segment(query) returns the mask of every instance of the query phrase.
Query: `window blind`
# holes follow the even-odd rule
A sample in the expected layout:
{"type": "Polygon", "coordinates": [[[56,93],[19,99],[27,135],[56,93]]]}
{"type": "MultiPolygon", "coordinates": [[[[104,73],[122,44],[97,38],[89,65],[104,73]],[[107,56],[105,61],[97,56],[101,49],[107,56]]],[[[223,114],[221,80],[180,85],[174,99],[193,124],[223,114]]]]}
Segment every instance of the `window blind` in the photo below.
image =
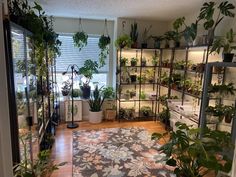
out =
{"type": "MultiPolygon", "coordinates": [[[[90,60],[99,62],[99,58],[100,50],[98,46],[99,38],[99,36],[95,36],[91,35],[88,36],[87,46],[83,47],[81,51],[76,47],[74,45],[73,38],[73,34],[63,34],[59,35],[59,40],[63,43],[60,47],[61,51],[61,56],[57,57],[56,62],[57,72],[65,72],[69,64],[75,64],[79,66],[77,67],[82,67],[84,63],[87,59],[92,59],[90,60]]],[[[109,62],[108,57],[107,57],[105,66],[99,69],[99,72],[108,72],[109,66],[109,62]]]]}

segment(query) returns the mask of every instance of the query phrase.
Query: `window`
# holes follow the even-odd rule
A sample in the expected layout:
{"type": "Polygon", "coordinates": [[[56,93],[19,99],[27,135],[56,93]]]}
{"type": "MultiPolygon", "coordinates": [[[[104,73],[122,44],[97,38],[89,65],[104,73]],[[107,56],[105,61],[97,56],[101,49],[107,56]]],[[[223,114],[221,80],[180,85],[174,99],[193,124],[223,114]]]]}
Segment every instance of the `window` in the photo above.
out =
{"type": "MultiPolygon", "coordinates": [[[[99,38],[101,36],[89,35],[88,38],[88,42],[86,47],[82,48],[80,52],[78,48],[74,46],[73,38],[73,34],[62,34],[60,35],[59,36],[59,40],[63,43],[60,47],[61,51],[61,56],[59,56],[56,60],[57,73],[58,79],[57,78],[59,87],[65,78],[63,80],[59,75],[66,70],[69,64],[75,64],[79,66],[77,67],[82,67],[84,63],[87,59],[91,59],[93,61],[97,61],[98,63],[100,50],[98,46],[99,38]]],[[[92,83],[99,83],[99,86],[107,85],[109,66],[109,60],[107,57],[106,61],[106,65],[103,67],[99,69],[99,73],[93,75],[93,78],[90,83],[93,85],[92,83]]]]}

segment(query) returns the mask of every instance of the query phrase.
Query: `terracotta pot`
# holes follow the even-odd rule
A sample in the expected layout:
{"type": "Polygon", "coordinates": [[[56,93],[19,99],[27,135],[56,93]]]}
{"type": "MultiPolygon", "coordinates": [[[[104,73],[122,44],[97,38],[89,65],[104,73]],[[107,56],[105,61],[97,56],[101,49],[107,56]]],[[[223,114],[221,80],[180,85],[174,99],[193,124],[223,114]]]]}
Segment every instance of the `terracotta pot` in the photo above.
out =
{"type": "Polygon", "coordinates": [[[227,114],[225,116],[225,123],[231,123],[232,119],[232,116],[227,114]]]}

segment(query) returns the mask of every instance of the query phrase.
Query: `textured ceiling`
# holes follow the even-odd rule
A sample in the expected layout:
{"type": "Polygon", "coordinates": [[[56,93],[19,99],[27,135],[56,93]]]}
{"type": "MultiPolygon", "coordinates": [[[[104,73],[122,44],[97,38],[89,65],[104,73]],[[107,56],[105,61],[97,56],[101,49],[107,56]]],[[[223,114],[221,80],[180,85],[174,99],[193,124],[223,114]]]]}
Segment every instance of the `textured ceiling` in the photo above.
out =
{"type": "Polygon", "coordinates": [[[72,17],[95,18],[114,18],[121,17],[141,19],[160,20],[171,20],[176,18],[180,16],[188,14],[200,8],[204,0],[38,0],[43,7],[49,15],[64,17],[72,17]]]}

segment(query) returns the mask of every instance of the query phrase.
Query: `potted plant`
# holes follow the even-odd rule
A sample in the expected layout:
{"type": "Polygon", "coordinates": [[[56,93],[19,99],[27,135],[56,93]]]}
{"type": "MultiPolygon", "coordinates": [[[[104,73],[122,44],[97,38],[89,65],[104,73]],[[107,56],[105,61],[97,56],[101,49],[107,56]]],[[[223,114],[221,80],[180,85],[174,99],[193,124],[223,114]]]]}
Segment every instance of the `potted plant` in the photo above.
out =
{"type": "Polygon", "coordinates": [[[73,94],[72,96],[72,91],[70,91],[70,96],[72,97],[76,97],[74,98],[79,97],[81,96],[81,91],[78,89],[73,89],[73,94]]]}
{"type": "Polygon", "coordinates": [[[207,123],[218,123],[218,122],[223,120],[224,116],[224,111],[225,113],[224,106],[221,104],[216,105],[215,107],[211,106],[208,106],[206,109],[206,114],[208,115],[207,119],[207,123]]]}
{"type": "Polygon", "coordinates": [[[225,17],[229,17],[233,18],[235,15],[233,11],[235,8],[235,6],[231,3],[228,1],[223,1],[219,4],[215,3],[217,2],[209,1],[211,2],[205,2],[202,7],[199,14],[198,19],[203,20],[204,20],[204,24],[203,25],[206,31],[207,29],[208,31],[208,44],[211,45],[214,39],[214,33],[216,28],[219,24],[225,17]]]}
{"type": "Polygon", "coordinates": [[[138,76],[138,81],[141,83],[145,83],[146,81],[146,75],[144,74],[140,75],[142,76],[138,76]]]}
{"type": "Polygon", "coordinates": [[[147,62],[145,57],[144,56],[141,60],[141,66],[144,67],[145,67],[147,62]]]}
{"type": "Polygon", "coordinates": [[[234,41],[235,32],[234,34],[232,27],[226,34],[226,36],[224,37],[216,38],[218,39],[214,40],[213,45],[212,45],[210,53],[215,52],[220,53],[221,49],[223,49],[223,53],[222,51],[223,57],[223,62],[232,62],[234,55],[235,54],[231,53],[233,49],[236,49],[236,46],[232,46],[232,44],[234,41]]]}
{"type": "Polygon", "coordinates": [[[79,69],[79,74],[84,76],[85,78],[85,80],[80,87],[80,88],[82,92],[82,96],[84,99],[88,99],[90,97],[91,87],[89,86],[90,80],[91,80],[94,73],[98,73],[98,63],[95,61],[90,60],[86,60],[84,64],[84,66],[79,69]]]}
{"type": "Polygon", "coordinates": [[[131,66],[133,67],[137,65],[138,59],[136,57],[132,57],[131,60],[131,66]]]}
{"type": "Polygon", "coordinates": [[[137,75],[133,74],[131,74],[130,77],[131,83],[136,83],[137,77],[137,75]]]}
{"type": "Polygon", "coordinates": [[[115,92],[113,88],[114,87],[105,87],[102,91],[103,95],[106,95],[106,98],[108,102],[107,101],[107,105],[109,105],[109,109],[108,107],[105,111],[105,119],[108,120],[115,120],[116,116],[116,112],[115,97],[115,92]]]}
{"type": "Polygon", "coordinates": [[[214,83],[216,84],[211,84],[208,89],[208,93],[211,94],[216,94],[217,92],[218,96],[222,97],[231,94],[229,95],[234,95],[236,90],[236,88],[235,88],[233,83],[223,84],[218,84],[214,83]]]}
{"type": "Polygon", "coordinates": [[[68,79],[67,81],[65,81],[62,83],[63,85],[61,89],[63,89],[61,91],[63,96],[68,96],[71,88],[71,83],[68,79]]]}
{"type": "Polygon", "coordinates": [[[157,66],[159,61],[158,62],[158,57],[159,56],[155,55],[153,56],[152,57],[152,64],[153,66],[157,66]]]}
{"type": "Polygon", "coordinates": [[[225,123],[231,123],[232,118],[235,116],[235,107],[231,106],[224,106],[224,111],[225,119],[225,123]]]}
{"type": "Polygon", "coordinates": [[[173,35],[173,39],[175,42],[175,47],[180,47],[180,40],[182,36],[182,33],[179,32],[180,28],[184,25],[185,17],[183,17],[176,19],[173,23],[173,27],[174,31],[173,35]]]}
{"type": "Polygon", "coordinates": [[[150,25],[149,27],[144,29],[142,36],[142,41],[141,48],[147,48],[147,47],[148,43],[147,45],[149,38],[150,40],[151,35],[150,37],[149,32],[151,30],[152,26],[150,25]]]}
{"type": "Polygon", "coordinates": [[[164,107],[162,111],[162,112],[159,113],[158,116],[160,120],[168,126],[170,125],[170,113],[169,109],[164,107]]]}
{"type": "Polygon", "coordinates": [[[128,62],[128,58],[123,57],[120,59],[120,63],[121,67],[127,66],[126,65],[128,62]]]}
{"type": "Polygon", "coordinates": [[[132,48],[137,48],[138,44],[137,42],[138,36],[137,23],[135,22],[132,24],[131,25],[130,37],[132,41],[131,49],[132,48]]]}
{"type": "Polygon", "coordinates": [[[149,117],[149,116],[151,113],[151,108],[148,106],[142,106],[140,110],[141,114],[145,117],[149,117]]]}
{"type": "Polygon", "coordinates": [[[135,97],[136,97],[136,91],[134,90],[132,90],[129,92],[130,96],[131,99],[135,97]]]}
{"type": "Polygon", "coordinates": [[[78,50],[80,50],[87,45],[87,42],[88,36],[84,31],[80,31],[76,33],[75,33],[73,37],[74,45],[80,49],[78,50]]]}
{"type": "Polygon", "coordinates": [[[115,44],[116,48],[121,48],[119,49],[126,48],[130,48],[132,43],[132,41],[130,37],[131,36],[126,35],[128,34],[124,34],[120,36],[116,39],[115,44]]]}
{"type": "Polygon", "coordinates": [[[96,84],[95,90],[94,90],[92,95],[91,95],[89,100],[88,101],[90,109],[89,112],[89,122],[92,123],[100,123],[102,120],[102,115],[103,117],[102,110],[102,106],[104,102],[105,99],[109,98],[114,97],[114,94],[113,89],[109,88],[100,88],[100,90],[96,84]]]}
{"type": "Polygon", "coordinates": [[[145,71],[146,77],[149,83],[154,83],[155,82],[154,77],[154,69],[148,69],[145,71]]]}
{"type": "Polygon", "coordinates": [[[146,95],[144,91],[141,91],[140,95],[140,99],[143,100],[147,99],[146,98],[146,95]]]}
{"type": "Polygon", "coordinates": [[[100,54],[99,55],[99,62],[100,66],[98,67],[103,67],[105,64],[105,58],[106,60],[108,53],[109,55],[109,45],[111,41],[110,36],[108,35],[104,35],[104,34],[99,38],[99,42],[98,45],[101,50],[100,54]]]}
{"type": "Polygon", "coordinates": [[[161,41],[164,39],[163,36],[151,36],[151,37],[154,41],[154,48],[159,49],[161,48],[161,41]]]}
{"type": "Polygon", "coordinates": [[[159,150],[167,155],[156,162],[161,162],[166,161],[166,164],[171,166],[175,168],[174,171],[177,177],[201,177],[207,175],[213,171],[215,176],[219,171],[229,172],[231,168],[232,162],[228,157],[224,155],[225,150],[228,151],[232,151],[233,147],[230,133],[213,130],[213,131],[207,128],[203,130],[196,128],[192,128],[183,123],[176,122],[177,131],[170,131],[170,137],[168,141],[166,139],[168,132],[162,133],[164,134],[154,133],[152,135],[152,139],[157,139],[161,140],[165,142],[159,150]],[[202,132],[202,136],[198,135],[202,132]]]}

